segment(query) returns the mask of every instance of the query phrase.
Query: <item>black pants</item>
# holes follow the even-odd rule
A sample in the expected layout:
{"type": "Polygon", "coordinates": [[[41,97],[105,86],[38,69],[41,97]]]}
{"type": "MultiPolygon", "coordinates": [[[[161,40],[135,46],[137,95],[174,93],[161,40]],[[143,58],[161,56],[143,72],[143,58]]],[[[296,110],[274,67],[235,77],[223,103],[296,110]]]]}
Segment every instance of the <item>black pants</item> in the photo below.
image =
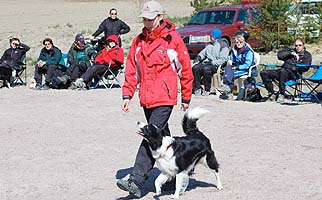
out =
{"type": "Polygon", "coordinates": [[[286,82],[289,80],[290,80],[295,77],[295,73],[293,72],[289,69],[283,68],[279,68],[281,69],[273,70],[264,70],[260,72],[260,75],[265,86],[268,92],[273,94],[274,93],[273,86],[273,80],[277,80],[278,82],[279,90],[280,94],[285,95],[286,88],[285,83],[286,82]]]}
{"type": "Polygon", "coordinates": [[[86,71],[87,69],[87,67],[85,63],[80,63],[82,64],[77,64],[71,65],[67,68],[66,73],[70,78],[71,83],[72,82],[76,80],[76,79],[81,77],[86,71]]]}
{"type": "Polygon", "coordinates": [[[45,82],[47,83],[51,83],[52,81],[53,76],[56,69],[58,69],[58,65],[45,65],[42,67],[38,67],[38,65],[36,65],[35,68],[35,74],[34,78],[36,82],[37,85],[41,85],[42,83],[42,75],[45,75],[45,82]]]}
{"type": "Polygon", "coordinates": [[[97,75],[102,74],[106,71],[108,67],[107,65],[96,64],[91,67],[89,67],[86,71],[81,77],[87,85],[88,84],[89,84],[93,78],[95,78],[97,75]]]}
{"type": "MultiPolygon", "coordinates": [[[[106,65],[97,64],[90,67],[86,70],[86,71],[81,77],[88,86],[89,86],[90,83],[93,78],[96,78],[97,75],[102,75],[108,68],[108,66],[106,65]]],[[[120,68],[112,68],[111,71],[117,70],[120,68]]]]}
{"type": "MultiPolygon", "coordinates": [[[[135,162],[132,173],[130,178],[139,186],[142,187],[148,177],[148,175],[149,171],[153,168],[155,161],[153,157],[149,148],[148,142],[145,140],[143,140],[140,146],[136,157],[135,162]]],[[[147,122],[150,124],[156,125],[157,127],[166,129],[169,133],[170,135],[170,131],[168,125],[168,121],[172,112],[173,108],[173,106],[159,106],[161,107],[149,108],[144,108],[144,111],[147,122]]]]}
{"type": "Polygon", "coordinates": [[[208,91],[209,93],[211,86],[211,82],[213,74],[216,73],[217,69],[217,67],[213,65],[199,63],[199,64],[193,66],[192,71],[193,69],[194,81],[194,89],[197,90],[201,88],[201,78],[203,78],[203,82],[205,87],[205,91],[208,91]]]}

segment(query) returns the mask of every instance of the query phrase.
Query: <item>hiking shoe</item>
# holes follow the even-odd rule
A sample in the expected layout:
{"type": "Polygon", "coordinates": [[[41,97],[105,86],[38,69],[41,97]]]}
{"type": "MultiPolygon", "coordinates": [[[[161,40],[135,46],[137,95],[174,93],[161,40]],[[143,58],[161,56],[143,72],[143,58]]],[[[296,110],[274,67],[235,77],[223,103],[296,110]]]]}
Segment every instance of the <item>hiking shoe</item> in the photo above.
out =
{"type": "Polygon", "coordinates": [[[209,96],[210,95],[210,91],[204,91],[202,94],[202,96],[209,96]]]}
{"type": "Polygon", "coordinates": [[[230,87],[228,85],[224,84],[223,84],[221,88],[218,88],[218,91],[222,93],[226,93],[230,92],[230,87]]]}
{"type": "Polygon", "coordinates": [[[284,103],[285,99],[284,95],[282,95],[280,94],[277,99],[276,102],[279,103],[284,103]]]}
{"type": "Polygon", "coordinates": [[[32,89],[37,90],[41,90],[41,85],[40,84],[36,84],[36,86],[32,89]]]}
{"type": "Polygon", "coordinates": [[[201,96],[202,94],[202,90],[200,89],[196,89],[198,90],[194,90],[194,95],[197,96],[201,96]]]}
{"type": "Polygon", "coordinates": [[[41,90],[49,90],[50,89],[49,85],[45,84],[41,86],[40,89],[41,90]]]}
{"type": "Polygon", "coordinates": [[[118,179],[117,182],[117,186],[121,189],[125,191],[127,191],[132,195],[138,198],[142,197],[141,196],[141,190],[132,180],[128,179],[129,180],[118,179]]]}
{"type": "Polygon", "coordinates": [[[233,94],[231,93],[224,93],[220,95],[219,98],[225,100],[233,100],[233,94]]]}
{"type": "Polygon", "coordinates": [[[81,79],[78,79],[74,82],[72,82],[73,88],[78,89],[85,89],[86,88],[86,84],[84,83],[83,79],[79,78],[81,79]]]}
{"type": "Polygon", "coordinates": [[[61,76],[57,77],[57,78],[62,84],[66,85],[68,80],[68,77],[65,75],[61,76]]]}

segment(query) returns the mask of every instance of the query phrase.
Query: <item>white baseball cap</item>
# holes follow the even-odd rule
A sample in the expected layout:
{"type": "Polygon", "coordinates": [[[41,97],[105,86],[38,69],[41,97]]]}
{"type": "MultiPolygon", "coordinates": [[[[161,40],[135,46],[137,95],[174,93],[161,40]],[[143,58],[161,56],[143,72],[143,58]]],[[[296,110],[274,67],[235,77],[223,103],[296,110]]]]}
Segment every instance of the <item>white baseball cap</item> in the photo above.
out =
{"type": "Polygon", "coordinates": [[[138,17],[143,17],[149,19],[154,19],[157,15],[162,14],[163,14],[163,9],[161,5],[161,4],[156,1],[147,1],[143,6],[141,15],[138,17]]]}

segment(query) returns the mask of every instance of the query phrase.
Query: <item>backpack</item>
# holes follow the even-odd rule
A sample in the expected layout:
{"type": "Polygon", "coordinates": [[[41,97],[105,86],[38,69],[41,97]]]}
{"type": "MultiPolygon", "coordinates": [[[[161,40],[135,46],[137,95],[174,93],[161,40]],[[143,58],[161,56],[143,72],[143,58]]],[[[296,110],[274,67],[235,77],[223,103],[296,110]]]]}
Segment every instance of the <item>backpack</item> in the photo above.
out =
{"type": "Polygon", "coordinates": [[[240,88],[237,98],[237,100],[242,100],[252,102],[257,102],[261,100],[262,100],[262,96],[261,96],[259,88],[256,87],[256,80],[252,77],[248,77],[248,78],[244,80],[244,84],[245,88],[240,88]]]}

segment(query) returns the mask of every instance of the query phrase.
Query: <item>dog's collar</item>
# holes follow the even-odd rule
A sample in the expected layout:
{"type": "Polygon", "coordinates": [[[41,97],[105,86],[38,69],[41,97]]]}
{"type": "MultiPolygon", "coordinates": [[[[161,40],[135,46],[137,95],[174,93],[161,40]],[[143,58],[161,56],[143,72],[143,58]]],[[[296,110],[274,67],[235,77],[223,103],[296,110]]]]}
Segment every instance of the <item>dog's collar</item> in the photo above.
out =
{"type": "Polygon", "coordinates": [[[166,147],[166,152],[171,146],[172,148],[172,144],[170,144],[166,147]]]}

